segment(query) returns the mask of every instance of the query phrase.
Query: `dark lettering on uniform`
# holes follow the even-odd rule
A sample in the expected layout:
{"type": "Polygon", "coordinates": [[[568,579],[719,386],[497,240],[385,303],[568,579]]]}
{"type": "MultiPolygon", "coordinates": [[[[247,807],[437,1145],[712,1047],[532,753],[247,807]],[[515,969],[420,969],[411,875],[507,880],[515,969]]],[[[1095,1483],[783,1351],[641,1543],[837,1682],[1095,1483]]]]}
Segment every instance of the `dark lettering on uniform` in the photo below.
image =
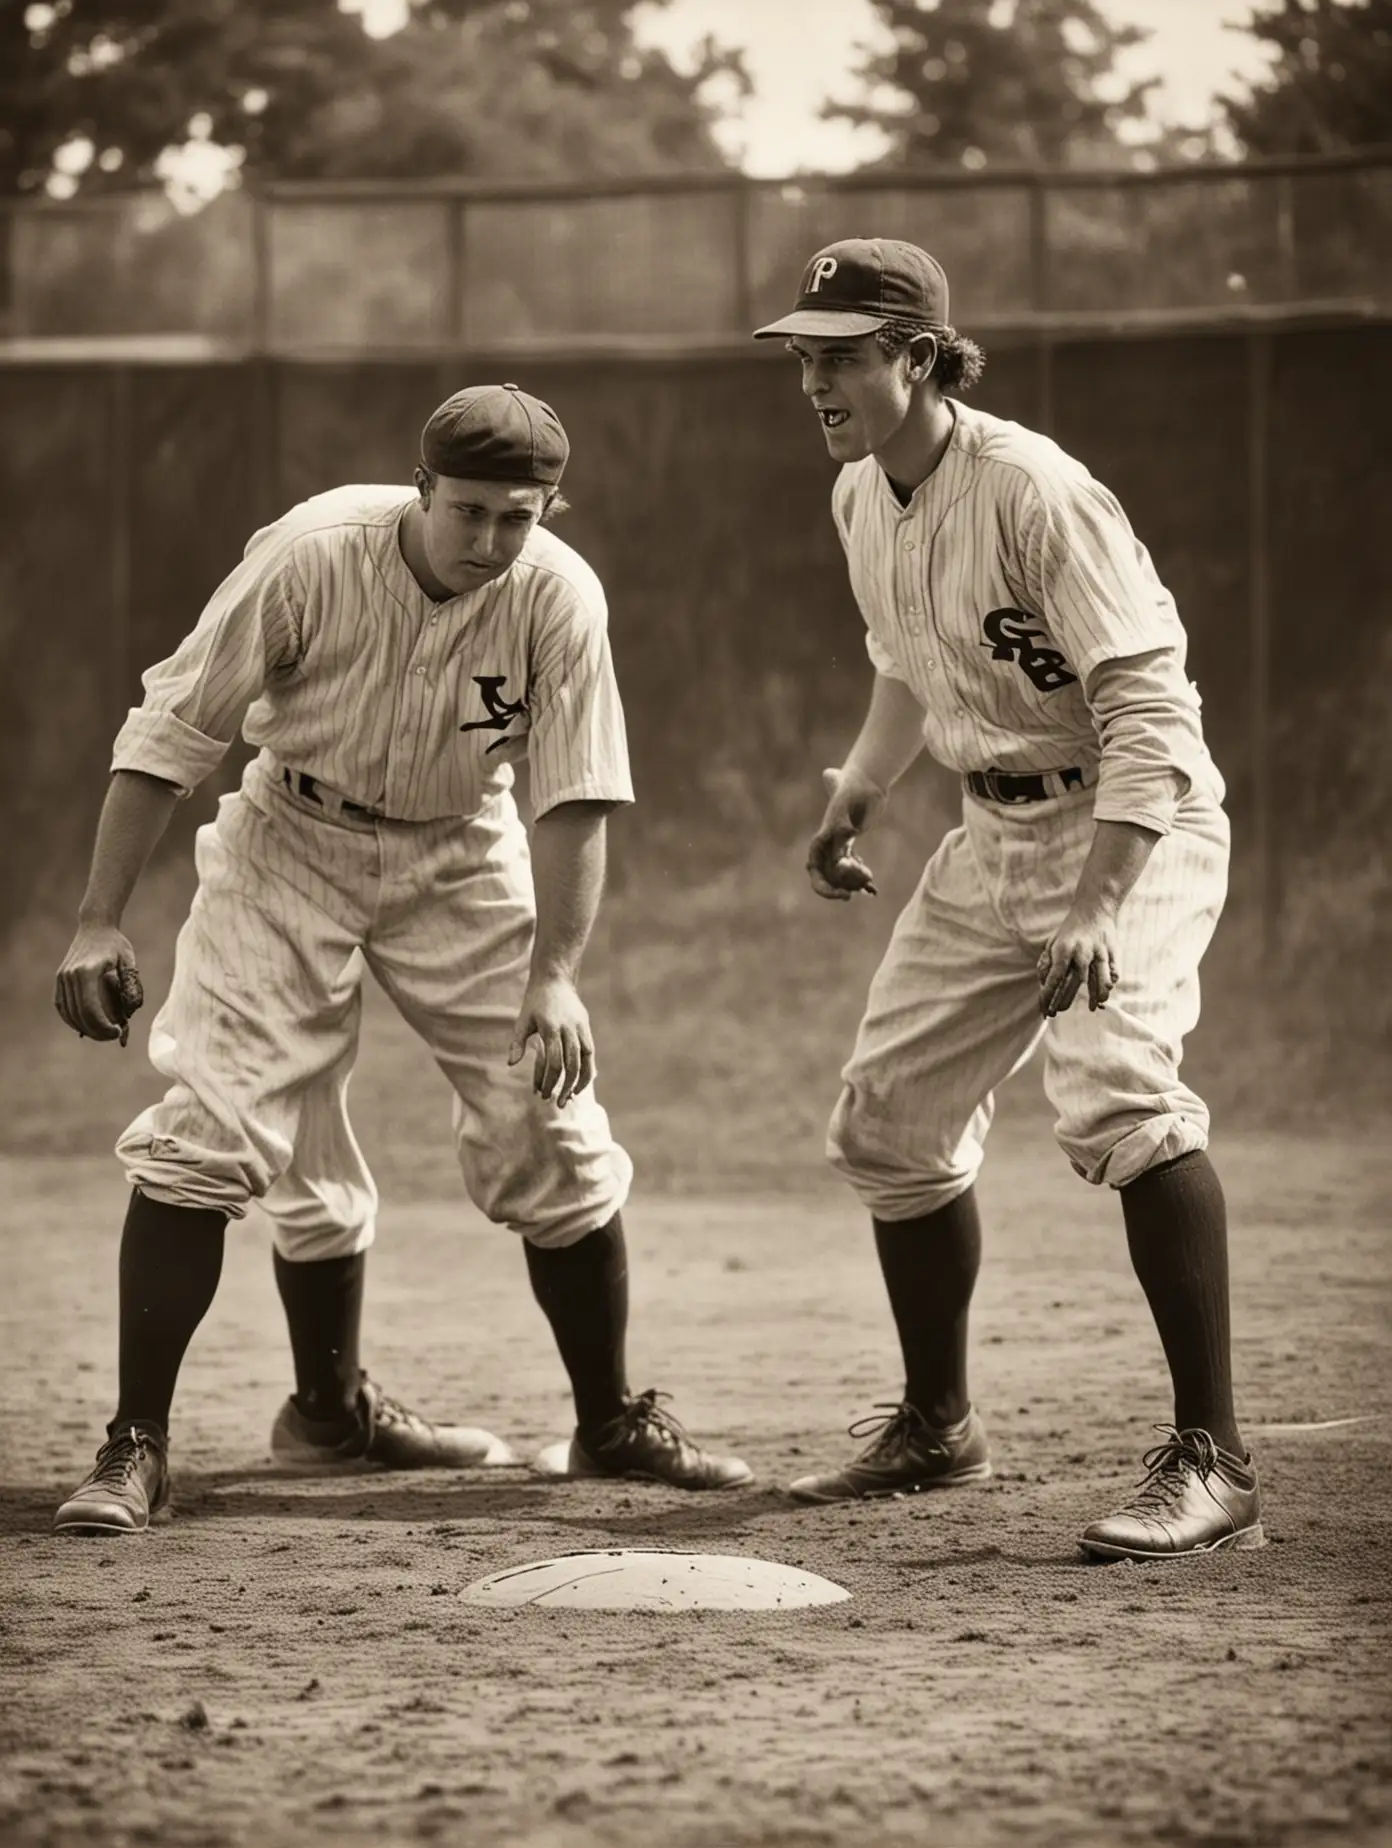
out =
{"type": "MultiPolygon", "coordinates": [[[[505,733],[512,721],[528,710],[524,699],[513,702],[503,699],[501,691],[506,682],[506,676],[474,676],[474,683],[479,689],[489,716],[479,720],[465,722],[458,727],[462,733],[486,728],[505,733]]],[[[501,737],[487,747],[486,755],[509,741],[501,737]]]]}
{"type": "Polygon", "coordinates": [[[1026,612],[1007,608],[990,611],[984,620],[983,629],[987,639],[982,646],[991,648],[993,660],[1015,662],[1035,687],[1042,692],[1053,692],[1076,682],[1078,677],[1069,670],[1065,655],[1045,642],[1043,630],[1031,626],[1037,619],[1026,612]]]}

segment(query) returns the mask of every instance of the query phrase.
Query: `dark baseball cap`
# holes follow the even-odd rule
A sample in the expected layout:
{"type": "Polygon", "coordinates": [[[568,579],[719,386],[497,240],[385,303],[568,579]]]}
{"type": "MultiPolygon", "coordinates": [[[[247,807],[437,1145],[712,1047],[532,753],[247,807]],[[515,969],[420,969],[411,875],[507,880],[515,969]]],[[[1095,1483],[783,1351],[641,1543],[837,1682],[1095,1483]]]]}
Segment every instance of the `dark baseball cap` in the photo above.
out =
{"type": "Polygon", "coordinates": [[[867,335],[895,318],[941,326],[948,325],[949,294],[946,273],[931,255],[911,243],[887,239],[848,239],[826,246],[810,260],[803,274],[796,306],[790,314],[756,331],[753,338],[800,334],[828,337],[867,335]]]}
{"type": "Polygon", "coordinates": [[[558,416],[550,406],[511,383],[473,387],[455,393],[434,411],[421,434],[421,457],[426,468],[450,478],[493,480],[548,486],[559,483],[569,455],[569,443],[558,416]]]}

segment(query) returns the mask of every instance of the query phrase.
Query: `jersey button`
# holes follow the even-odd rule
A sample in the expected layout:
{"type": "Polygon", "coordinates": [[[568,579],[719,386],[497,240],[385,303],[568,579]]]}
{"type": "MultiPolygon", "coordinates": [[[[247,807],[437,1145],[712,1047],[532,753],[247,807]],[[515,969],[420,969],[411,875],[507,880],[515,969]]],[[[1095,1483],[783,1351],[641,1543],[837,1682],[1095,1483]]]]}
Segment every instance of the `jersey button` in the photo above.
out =
{"type": "Polygon", "coordinates": [[[915,549],[915,542],[911,539],[907,539],[904,544],[904,548],[906,552],[913,552],[915,549]]]}
{"type": "Polygon", "coordinates": [[[421,677],[425,677],[427,671],[424,665],[416,667],[416,674],[421,677]]]}

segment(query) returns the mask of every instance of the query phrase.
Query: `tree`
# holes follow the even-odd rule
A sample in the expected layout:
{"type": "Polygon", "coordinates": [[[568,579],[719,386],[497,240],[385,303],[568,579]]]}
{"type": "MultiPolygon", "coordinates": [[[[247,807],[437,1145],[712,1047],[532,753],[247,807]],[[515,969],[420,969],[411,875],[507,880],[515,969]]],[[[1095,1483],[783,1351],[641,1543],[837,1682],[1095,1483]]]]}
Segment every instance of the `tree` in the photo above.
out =
{"type": "Polygon", "coordinates": [[[268,124],[257,151],[267,167],[283,177],[413,177],[456,174],[505,177],[593,177],[722,167],[728,164],[711,131],[717,114],[702,94],[717,75],[748,84],[737,56],[706,42],[694,73],[681,73],[660,53],[637,48],[629,19],[636,0],[530,0],[530,4],[469,4],[469,0],[436,0],[417,6],[406,29],[383,41],[341,87],[304,114],[268,124]]]}
{"type": "Polygon", "coordinates": [[[1253,85],[1246,96],[1220,98],[1228,124],[1246,151],[1253,155],[1310,154],[1392,143],[1392,0],[1268,0],[1244,28],[1258,37],[1273,53],[1268,80],[1253,85]]]}
{"type": "Polygon", "coordinates": [[[630,173],[727,164],[711,129],[719,116],[707,88],[717,76],[747,85],[738,57],[707,41],[694,71],[680,72],[660,53],[638,49],[630,21],[637,0],[412,0],[404,29],[379,39],[331,0],[0,0],[0,191],[34,193],[48,183],[57,151],[80,140],[95,156],[80,177],[86,190],[151,178],[163,151],[186,141],[194,120],[214,144],[243,151],[246,172],[282,177],[630,173]]]}
{"type": "Polygon", "coordinates": [[[890,145],[880,164],[891,169],[954,166],[1086,164],[1118,155],[1116,128],[1123,119],[1141,117],[1151,84],[1113,84],[1117,54],[1145,39],[1142,30],[1112,26],[1092,0],[871,0],[892,41],[883,51],[869,50],[858,72],[867,100],[856,103],[828,101],[823,116],[881,129],[890,145]]]}
{"type": "Polygon", "coordinates": [[[49,179],[54,153],[73,140],[89,141],[97,157],[82,179],[88,189],[150,178],[163,149],[187,140],[191,119],[206,114],[216,141],[252,148],[269,127],[311,113],[369,61],[372,47],[359,22],[339,9],[335,0],[154,0],[54,0],[47,6],[0,0],[0,183],[9,194],[37,191],[49,179]]]}

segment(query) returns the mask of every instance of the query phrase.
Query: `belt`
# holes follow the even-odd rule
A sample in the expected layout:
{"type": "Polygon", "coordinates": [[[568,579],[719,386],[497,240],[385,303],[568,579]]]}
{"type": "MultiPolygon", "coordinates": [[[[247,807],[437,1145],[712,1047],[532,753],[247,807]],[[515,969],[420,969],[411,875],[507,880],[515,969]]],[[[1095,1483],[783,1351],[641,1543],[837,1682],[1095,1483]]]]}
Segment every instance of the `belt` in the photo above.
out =
{"type": "Polygon", "coordinates": [[[1015,774],[995,770],[966,772],[963,778],[964,786],[969,793],[981,799],[1002,804],[1030,803],[1054,798],[1088,786],[1085,773],[1076,766],[1067,769],[1015,774]]]}
{"type": "Polygon", "coordinates": [[[329,814],[343,813],[366,819],[387,819],[380,810],[353,801],[320,783],[310,774],[283,767],[282,777],[286,787],[292,792],[324,809],[329,814]]]}

